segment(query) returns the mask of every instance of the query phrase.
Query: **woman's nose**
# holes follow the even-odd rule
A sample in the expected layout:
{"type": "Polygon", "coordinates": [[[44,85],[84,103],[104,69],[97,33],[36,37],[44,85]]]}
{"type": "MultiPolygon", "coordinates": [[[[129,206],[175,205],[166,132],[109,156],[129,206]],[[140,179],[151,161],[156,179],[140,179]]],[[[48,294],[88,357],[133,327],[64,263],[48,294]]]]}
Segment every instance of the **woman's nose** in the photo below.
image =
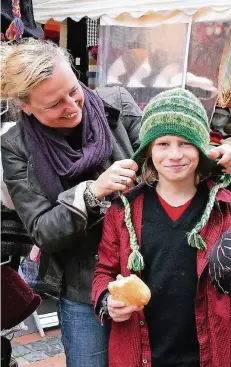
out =
{"type": "Polygon", "coordinates": [[[75,108],[76,110],[76,106],[77,106],[75,98],[74,98],[70,96],[68,96],[65,101],[66,103],[66,109],[70,109],[71,107],[71,109],[75,108]]]}

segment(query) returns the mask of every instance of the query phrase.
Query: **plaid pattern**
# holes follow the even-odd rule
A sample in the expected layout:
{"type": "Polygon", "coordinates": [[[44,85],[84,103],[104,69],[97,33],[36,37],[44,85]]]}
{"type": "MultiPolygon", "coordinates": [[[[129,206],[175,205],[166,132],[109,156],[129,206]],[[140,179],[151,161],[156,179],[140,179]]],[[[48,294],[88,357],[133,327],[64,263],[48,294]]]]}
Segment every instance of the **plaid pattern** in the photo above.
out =
{"type": "Polygon", "coordinates": [[[27,233],[27,232],[18,215],[15,210],[11,210],[6,207],[1,203],[1,256],[24,256],[28,255],[33,245],[31,240],[27,233]]]}
{"type": "Polygon", "coordinates": [[[94,46],[98,44],[99,30],[99,19],[95,20],[88,18],[87,21],[87,47],[94,46]]]}
{"type": "MultiPolygon", "coordinates": [[[[206,250],[197,252],[198,286],[195,304],[197,331],[201,354],[201,366],[212,367],[230,367],[231,361],[231,307],[229,298],[216,292],[210,281],[208,269],[208,257],[217,240],[220,233],[227,231],[231,224],[231,193],[226,190],[222,190],[216,195],[217,202],[221,201],[224,208],[222,213],[214,208],[208,222],[201,232],[202,237],[206,242],[207,246],[206,250]]],[[[131,251],[129,236],[127,229],[124,222],[124,209],[118,208],[114,203],[107,213],[105,219],[102,239],[99,248],[99,262],[97,263],[93,283],[92,297],[96,307],[100,295],[107,289],[108,282],[115,280],[119,273],[126,277],[131,273],[127,268],[128,257],[131,251]]],[[[109,346],[109,367],[139,367],[144,366],[151,367],[151,355],[148,336],[148,331],[143,312],[138,312],[133,314],[129,320],[121,323],[112,322],[111,332],[109,346]]],[[[131,203],[132,218],[137,235],[139,245],[141,237],[142,212],[143,206],[143,195],[142,191],[131,203]]],[[[213,186],[208,183],[210,188],[213,186]]]]}
{"type": "Polygon", "coordinates": [[[222,293],[226,294],[231,297],[231,226],[228,231],[224,233],[216,244],[210,256],[209,269],[212,283],[216,289],[222,293]]]}

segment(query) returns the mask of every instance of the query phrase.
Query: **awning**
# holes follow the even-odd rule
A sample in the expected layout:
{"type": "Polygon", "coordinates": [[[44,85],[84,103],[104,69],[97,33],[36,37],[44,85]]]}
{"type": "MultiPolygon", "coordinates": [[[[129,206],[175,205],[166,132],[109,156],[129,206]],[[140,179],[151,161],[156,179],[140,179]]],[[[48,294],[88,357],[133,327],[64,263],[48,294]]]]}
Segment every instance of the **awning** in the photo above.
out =
{"type": "Polygon", "coordinates": [[[192,15],[196,21],[231,19],[231,0],[148,0],[96,0],[33,0],[35,21],[42,23],[46,23],[50,18],[60,22],[69,17],[76,21],[86,16],[95,19],[101,17],[103,24],[115,24],[139,26],[149,26],[156,23],[165,21],[172,22],[187,22],[192,15]]]}

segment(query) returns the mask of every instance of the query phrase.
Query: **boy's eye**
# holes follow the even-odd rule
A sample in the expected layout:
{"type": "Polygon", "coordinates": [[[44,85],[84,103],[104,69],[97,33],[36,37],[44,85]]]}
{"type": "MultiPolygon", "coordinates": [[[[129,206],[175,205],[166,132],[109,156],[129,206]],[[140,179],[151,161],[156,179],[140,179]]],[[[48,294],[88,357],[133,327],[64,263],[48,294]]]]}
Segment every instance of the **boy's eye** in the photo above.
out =
{"type": "Polygon", "coordinates": [[[160,142],[156,145],[163,146],[168,146],[168,143],[166,142],[160,142]]]}
{"type": "Polygon", "coordinates": [[[191,146],[192,144],[189,142],[182,142],[181,145],[191,146]]]}

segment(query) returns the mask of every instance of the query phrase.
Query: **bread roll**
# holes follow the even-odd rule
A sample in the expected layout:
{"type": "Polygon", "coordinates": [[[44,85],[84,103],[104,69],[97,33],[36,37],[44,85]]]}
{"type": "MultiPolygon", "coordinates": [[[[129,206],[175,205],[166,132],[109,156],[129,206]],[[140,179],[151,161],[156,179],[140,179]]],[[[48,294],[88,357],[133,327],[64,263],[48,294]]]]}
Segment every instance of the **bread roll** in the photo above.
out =
{"type": "Polygon", "coordinates": [[[150,289],[148,287],[140,278],[133,274],[127,277],[123,277],[122,275],[117,275],[117,280],[109,283],[108,285],[108,289],[114,300],[124,301],[126,307],[127,306],[131,305],[135,305],[140,309],[150,301],[151,295],[150,289]]]}

